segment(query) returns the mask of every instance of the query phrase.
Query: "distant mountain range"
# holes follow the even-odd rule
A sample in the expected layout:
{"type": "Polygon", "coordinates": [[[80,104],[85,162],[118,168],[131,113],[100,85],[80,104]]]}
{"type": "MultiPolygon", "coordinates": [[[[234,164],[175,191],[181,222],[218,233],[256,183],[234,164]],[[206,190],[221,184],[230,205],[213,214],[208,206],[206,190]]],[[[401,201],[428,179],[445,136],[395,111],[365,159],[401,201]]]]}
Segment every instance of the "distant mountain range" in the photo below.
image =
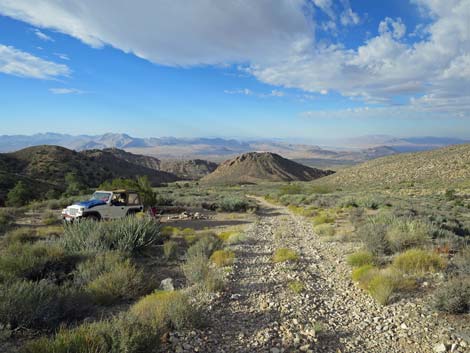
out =
{"type": "Polygon", "coordinates": [[[151,156],[164,160],[170,159],[174,160],[195,159],[208,160],[220,162],[243,153],[252,152],[269,152],[276,153],[286,158],[293,159],[312,166],[350,165],[376,158],[404,152],[411,152],[434,149],[450,145],[468,143],[470,140],[444,137],[418,137],[398,138],[387,135],[371,135],[336,141],[334,147],[326,148],[310,144],[297,144],[284,142],[277,140],[253,140],[241,141],[233,139],[213,138],[179,138],[171,137],[149,138],[140,138],[121,133],[109,133],[95,136],[87,135],[72,135],[53,133],[42,133],[29,136],[25,135],[6,135],[0,136],[0,152],[11,152],[27,147],[39,145],[56,145],[79,151],[98,149],[118,148],[135,154],[151,156]]]}

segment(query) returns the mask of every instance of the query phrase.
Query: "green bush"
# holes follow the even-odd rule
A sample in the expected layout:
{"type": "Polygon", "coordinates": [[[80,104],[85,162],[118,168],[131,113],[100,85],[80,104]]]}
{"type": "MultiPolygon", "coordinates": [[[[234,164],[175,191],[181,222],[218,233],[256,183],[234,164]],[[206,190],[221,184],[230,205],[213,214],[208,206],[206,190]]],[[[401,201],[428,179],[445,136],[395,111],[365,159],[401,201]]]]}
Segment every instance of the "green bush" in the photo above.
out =
{"type": "Polygon", "coordinates": [[[334,216],[330,214],[325,212],[321,212],[312,219],[314,225],[316,226],[327,223],[330,224],[335,222],[335,218],[334,216]]]}
{"type": "Polygon", "coordinates": [[[377,222],[371,219],[364,224],[358,229],[358,233],[359,237],[362,241],[366,249],[371,252],[375,256],[379,257],[381,256],[391,254],[390,245],[386,236],[388,227],[388,225],[380,222],[377,222]]]}
{"type": "Polygon", "coordinates": [[[48,212],[46,212],[42,217],[42,223],[45,225],[52,225],[59,222],[59,220],[58,216],[54,213],[50,211],[48,212]]]}
{"type": "Polygon", "coordinates": [[[431,239],[430,232],[430,227],[425,223],[418,220],[408,219],[396,219],[388,227],[386,235],[388,242],[390,245],[393,252],[400,252],[406,249],[414,247],[420,247],[430,243],[431,239]]]}
{"type": "Polygon", "coordinates": [[[360,267],[366,265],[372,265],[374,262],[374,257],[372,253],[368,251],[358,251],[358,252],[348,255],[347,260],[348,264],[351,266],[356,267],[360,267]]]}
{"type": "Polygon", "coordinates": [[[95,303],[103,305],[109,305],[124,299],[130,299],[138,297],[141,293],[145,291],[146,287],[143,274],[141,271],[137,270],[135,266],[130,263],[130,260],[126,260],[116,264],[111,271],[103,273],[86,285],[86,289],[95,303]]]}
{"type": "Polygon", "coordinates": [[[6,201],[6,205],[10,207],[20,207],[25,205],[34,198],[33,191],[22,181],[18,181],[14,187],[8,192],[6,201]]]}
{"type": "Polygon", "coordinates": [[[158,291],[143,298],[131,307],[130,313],[140,321],[160,332],[172,329],[180,330],[184,328],[190,328],[196,326],[199,320],[199,313],[190,303],[188,297],[180,291],[158,291]]]}
{"type": "Polygon", "coordinates": [[[33,280],[37,280],[52,276],[71,272],[77,259],[75,257],[66,255],[63,248],[56,244],[48,242],[38,242],[33,244],[27,243],[13,243],[8,246],[0,258],[0,281],[10,278],[21,278],[33,280]]]}
{"type": "Polygon", "coordinates": [[[37,232],[36,230],[31,228],[21,227],[22,228],[17,228],[10,231],[6,233],[4,239],[6,244],[19,243],[31,243],[41,239],[41,237],[38,237],[37,232]]]}
{"type": "Polygon", "coordinates": [[[286,248],[278,248],[274,253],[272,260],[276,263],[290,261],[297,261],[299,258],[299,256],[294,250],[286,248]]]}
{"type": "Polygon", "coordinates": [[[0,209],[0,235],[4,234],[4,233],[10,229],[13,224],[14,220],[14,216],[12,211],[11,213],[9,209],[0,209]]]}
{"type": "Polygon", "coordinates": [[[211,266],[209,261],[205,253],[200,251],[187,256],[186,261],[181,266],[182,271],[189,285],[197,285],[200,287],[205,289],[210,292],[222,289],[224,282],[221,272],[211,266]]]}
{"type": "Polygon", "coordinates": [[[332,224],[324,223],[326,224],[322,224],[315,226],[314,227],[314,231],[320,236],[328,236],[330,237],[335,235],[336,231],[335,232],[335,228],[332,224]]]}
{"type": "Polygon", "coordinates": [[[231,234],[226,241],[227,244],[232,245],[243,243],[246,239],[247,238],[245,234],[240,232],[236,232],[236,233],[231,234]]]}
{"type": "Polygon", "coordinates": [[[147,326],[131,315],[121,315],[114,319],[103,321],[83,324],[75,328],[69,329],[61,328],[57,334],[51,338],[42,338],[30,342],[23,348],[22,353],[135,353],[150,352],[159,346],[161,332],[154,330],[147,326]]]}
{"type": "Polygon", "coordinates": [[[44,280],[39,282],[19,281],[15,281],[6,283],[0,285],[0,323],[5,324],[9,324],[13,328],[19,327],[36,328],[54,327],[59,323],[60,313],[59,292],[57,286],[48,281],[44,280]]]}
{"type": "Polygon", "coordinates": [[[434,307],[438,310],[452,314],[469,313],[470,311],[470,277],[457,277],[441,285],[440,289],[437,289],[434,295],[434,307]]]}
{"type": "Polygon", "coordinates": [[[359,286],[364,289],[367,289],[369,285],[370,280],[378,273],[378,269],[372,265],[371,264],[367,264],[357,268],[353,269],[352,274],[352,280],[359,283],[359,286]]]}
{"type": "Polygon", "coordinates": [[[213,263],[219,267],[223,267],[232,265],[234,261],[235,257],[235,253],[233,251],[227,250],[217,250],[210,255],[210,259],[213,263]]]}
{"type": "Polygon", "coordinates": [[[393,266],[401,271],[405,273],[416,274],[422,274],[428,272],[435,272],[441,270],[445,268],[445,261],[437,254],[429,251],[418,249],[410,249],[403,253],[399,254],[394,258],[393,262],[393,266]]]}
{"type": "Polygon", "coordinates": [[[368,284],[368,290],[372,297],[377,300],[380,304],[385,305],[389,303],[393,293],[397,290],[397,281],[395,277],[389,274],[385,271],[381,271],[373,276],[370,280],[368,284]]]}
{"type": "Polygon", "coordinates": [[[221,239],[212,233],[206,233],[201,235],[197,241],[188,249],[187,253],[187,257],[191,257],[195,255],[199,255],[200,254],[206,258],[209,258],[212,253],[217,250],[221,248],[222,244],[221,239]]]}
{"type": "Polygon", "coordinates": [[[242,198],[230,196],[227,196],[218,202],[218,209],[223,212],[245,212],[250,208],[252,207],[248,201],[248,200],[242,198]]]}
{"type": "Polygon", "coordinates": [[[107,223],[91,221],[84,221],[67,225],[64,230],[64,235],[61,239],[63,245],[66,250],[76,253],[92,253],[103,252],[109,250],[115,250],[130,254],[136,254],[161,241],[160,227],[153,219],[147,218],[140,219],[136,217],[126,217],[122,219],[112,221],[107,223]]]}
{"type": "Polygon", "coordinates": [[[163,243],[163,249],[164,255],[166,260],[169,260],[175,258],[178,252],[178,243],[172,240],[170,240],[163,243]]]}
{"type": "Polygon", "coordinates": [[[119,252],[110,251],[94,256],[92,256],[86,260],[78,264],[75,271],[73,273],[74,284],[78,286],[85,286],[89,283],[93,281],[100,276],[105,273],[111,272],[118,267],[125,261],[123,257],[119,252]]]}

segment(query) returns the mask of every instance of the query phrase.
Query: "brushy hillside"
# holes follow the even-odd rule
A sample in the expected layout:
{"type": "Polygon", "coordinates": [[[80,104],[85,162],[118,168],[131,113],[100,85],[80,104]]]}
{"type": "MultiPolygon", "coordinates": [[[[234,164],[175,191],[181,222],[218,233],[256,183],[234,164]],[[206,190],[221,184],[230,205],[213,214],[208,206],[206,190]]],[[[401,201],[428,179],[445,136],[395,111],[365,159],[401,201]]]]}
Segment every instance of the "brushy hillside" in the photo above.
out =
{"type": "Polygon", "coordinates": [[[232,184],[257,183],[267,181],[310,181],[330,174],[333,172],[308,167],[290,160],[284,158],[276,154],[267,152],[262,153],[250,152],[241,155],[233,159],[224,162],[212,173],[203,178],[202,181],[206,183],[217,184],[232,184]]]}
{"type": "Polygon", "coordinates": [[[469,182],[470,178],[470,144],[452,146],[430,151],[396,155],[381,158],[366,162],[350,168],[344,169],[333,175],[326,178],[321,181],[334,184],[341,187],[352,188],[372,187],[387,188],[401,186],[426,186],[439,185],[443,186],[462,185],[469,182]]]}

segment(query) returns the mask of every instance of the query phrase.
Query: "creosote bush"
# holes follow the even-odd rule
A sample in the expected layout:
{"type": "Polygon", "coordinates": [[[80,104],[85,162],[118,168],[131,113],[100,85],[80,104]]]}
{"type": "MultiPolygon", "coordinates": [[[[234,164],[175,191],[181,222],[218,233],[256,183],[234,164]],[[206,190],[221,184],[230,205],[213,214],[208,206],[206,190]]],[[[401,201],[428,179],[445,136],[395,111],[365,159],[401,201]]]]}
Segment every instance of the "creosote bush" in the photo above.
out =
{"type": "Polygon", "coordinates": [[[273,257],[273,262],[277,263],[281,262],[292,261],[296,261],[299,259],[299,255],[293,250],[288,248],[279,248],[274,252],[273,257]]]}
{"type": "Polygon", "coordinates": [[[393,263],[393,267],[394,267],[405,273],[416,274],[423,274],[427,272],[436,272],[441,270],[445,268],[445,261],[437,254],[429,251],[418,249],[410,249],[403,253],[399,254],[394,258],[393,263]]]}
{"type": "Polygon", "coordinates": [[[214,252],[213,252],[210,258],[210,259],[213,263],[219,267],[223,267],[232,265],[234,261],[235,257],[235,253],[233,251],[227,250],[218,250],[214,252]]]}

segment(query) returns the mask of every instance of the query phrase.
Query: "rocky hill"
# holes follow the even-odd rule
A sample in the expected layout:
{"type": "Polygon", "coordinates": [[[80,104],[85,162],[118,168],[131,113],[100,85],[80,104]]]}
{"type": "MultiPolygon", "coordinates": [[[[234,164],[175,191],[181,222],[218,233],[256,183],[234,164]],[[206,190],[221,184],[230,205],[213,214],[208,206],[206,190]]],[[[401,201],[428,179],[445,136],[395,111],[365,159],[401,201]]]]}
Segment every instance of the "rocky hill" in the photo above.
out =
{"type": "MultiPolygon", "coordinates": [[[[197,180],[212,172],[217,168],[218,164],[213,162],[199,159],[187,160],[183,159],[179,160],[161,160],[154,157],[130,153],[120,149],[114,148],[103,149],[104,152],[110,153],[121,159],[131,163],[158,171],[169,173],[176,176],[178,179],[187,180],[197,180]]],[[[87,153],[86,151],[82,153],[87,153]]]]}
{"type": "Polygon", "coordinates": [[[290,160],[284,158],[276,154],[267,152],[262,153],[254,152],[250,152],[241,155],[233,159],[225,161],[212,173],[203,178],[201,182],[216,184],[232,184],[255,183],[266,181],[310,181],[330,174],[333,172],[308,167],[290,160]]]}
{"type": "Polygon", "coordinates": [[[329,182],[344,187],[358,188],[367,187],[390,187],[404,185],[437,185],[448,186],[470,181],[470,144],[462,144],[429,151],[395,155],[381,158],[366,162],[359,165],[344,169],[335,174],[324,179],[325,182],[329,182]]]}
{"type": "Polygon", "coordinates": [[[128,178],[139,176],[148,176],[152,184],[156,185],[161,183],[174,181],[179,179],[176,175],[156,170],[121,159],[112,153],[100,150],[93,150],[78,152],[61,147],[60,146],[33,146],[13,153],[0,154],[0,205],[2,204],[6,194],[19,180],[24,181],[32,191],[35,197],[40,198],[47,192],[51,190],[62,192],[66,189],[65,176],[69,173],[73,173],[80,184],[90,187],[96,187],[105,180],[119,177],[128,178]]]}

